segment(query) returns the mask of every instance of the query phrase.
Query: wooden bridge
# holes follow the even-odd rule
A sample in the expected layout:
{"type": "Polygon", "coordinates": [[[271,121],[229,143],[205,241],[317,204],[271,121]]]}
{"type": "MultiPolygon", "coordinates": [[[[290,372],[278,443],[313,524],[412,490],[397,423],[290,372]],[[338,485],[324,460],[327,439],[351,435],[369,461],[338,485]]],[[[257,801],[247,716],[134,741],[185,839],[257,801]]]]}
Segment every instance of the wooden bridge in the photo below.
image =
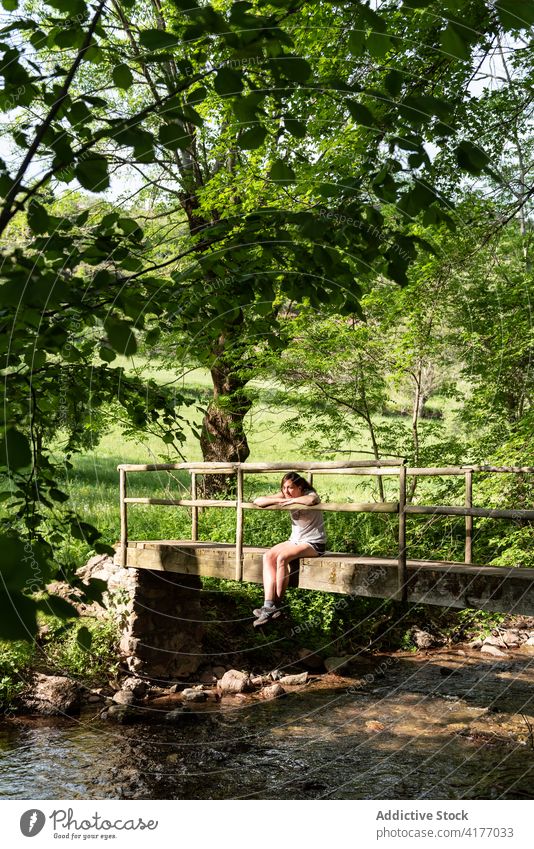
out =
{"type": "Polygon", "coordinates": [[[244,516],[247,510],[287,510],[292,508],[281,505],[261,508],[243,499],[244,474],[281,473],[292,470],[306,474],[311,483],[315,475],[393,476],[398,478],[398,500],[393,502],[337,503],[326,502],[305,509],[340,512],[398,514],[398,547],[391,557],[373,557],[348,553],[326,552],[324,556],[294,560],[290,585],[302,588],[459,608],[469,607],[492,611],[534,615],[534,570],[523,568],[507,568],[472,564],[473,519],[477,517],[529,521],[534,521],[534,509],[496,509],[475,507],[472,502],[473,476],[477,474],[534,474],[534,467],[507,467],[473,466],[430,468],[411,468],[397,461],[362,461],[258,463],[190,463],[139,465],[119,464],[121,536],[118,558],[121,565],[128,567],[262,583],[262,555],[265,549],[243,545],[244,516]],[[459,516],[465,518],[465,553],[463,562],[451,562],[408,559],[406,544],[406,521],[413,515],[459,516]],[[128,507],[135,504],[162,505],[192,509],[191,540],[129,540],[127,526],[128,507]],[[127,474],[138,472],[186,470],[189,474],[191,499],[127,497],[127,474]],[[465,504],[460,506],[407,504],[407,478],[419,476],[463,476],[465,483],[465,504]],[[235,509],[237,516],[235,542],[221,543],[198,540],[198,515],[201,508],[235,509]],[[227,500],[198,498],[198,477],[213,474],[236,475],[235,498],[227,500]]]}

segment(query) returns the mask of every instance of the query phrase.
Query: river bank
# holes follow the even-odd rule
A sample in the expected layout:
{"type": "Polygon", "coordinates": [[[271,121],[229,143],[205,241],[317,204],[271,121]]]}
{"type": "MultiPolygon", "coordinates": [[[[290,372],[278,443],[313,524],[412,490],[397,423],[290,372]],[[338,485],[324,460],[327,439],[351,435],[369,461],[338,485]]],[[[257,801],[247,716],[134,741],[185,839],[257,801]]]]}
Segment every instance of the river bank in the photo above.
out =
{"type": "Polygon", "coordinates": [[[286,695],[268,700],[257,691],[189,703],[178,722],[166,719],[182,699],[179,691],[168,696],[166,705],[159,696],[142,702],[146,714],[133,723],[117,724],[103,720],[101,705],[85,706],[77,718],[42,718],[20,715],[0,724],[1,777],[0,794],[3,798],[246,799],[325,799],[370,798],[401,799],[534,798],[534,648],[522,647],[497,658],[466,645],[417,653],[383,653],[362,659],[361,666],[349,675],[330,673],[314,676],[303,686],[285,686],[286,695]]]}

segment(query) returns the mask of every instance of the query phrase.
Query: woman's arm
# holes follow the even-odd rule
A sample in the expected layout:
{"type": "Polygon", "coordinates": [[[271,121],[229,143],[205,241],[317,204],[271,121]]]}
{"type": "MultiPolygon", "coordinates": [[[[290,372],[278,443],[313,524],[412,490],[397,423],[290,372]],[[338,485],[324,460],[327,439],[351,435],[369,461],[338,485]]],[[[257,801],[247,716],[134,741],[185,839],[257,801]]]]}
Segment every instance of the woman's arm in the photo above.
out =
{"type": "Polygon", "coordinates": [[[260,507],[266,507],[286,501],[281,491],[275,494],[270,496],[261,496],[254,499],[254,504],[260,507]]]}
{"type": "Polygon", "coordinates": [[[289,499],[285,499],[285,504],[290,504],[294,503],[303,505],[312,506],[320,503],[320,496],[316,493],[309,493],[311,494],[304,495],[289,499]]]}

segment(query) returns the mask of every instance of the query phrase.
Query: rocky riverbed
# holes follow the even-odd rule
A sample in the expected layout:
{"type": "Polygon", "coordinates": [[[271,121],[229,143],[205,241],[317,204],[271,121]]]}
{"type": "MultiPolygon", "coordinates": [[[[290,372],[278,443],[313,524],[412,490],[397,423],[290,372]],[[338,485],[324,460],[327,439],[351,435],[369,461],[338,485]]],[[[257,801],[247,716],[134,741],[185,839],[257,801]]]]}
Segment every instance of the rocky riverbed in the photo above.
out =
{"type": "MultiPolygon", "coordinates": [[[[200,680],[178,682],[168,689],[129,675],[118,690],[79,691],[77,701],[70,682],[64,681],[68,709],[58,701],[56,716],[35,716],[36,690],[47,686],[44,675],[28,699],[33,698],[33,713],[18,713],[0,724],[1,777],[0,792],[3,798],[186,798],[191,799],[278,798],[391,799],[534,798],[534,648],[528,628],[496,629],[484,643],[407,652],[366,654],[334,659],[324,671],[310,669],[314,661],[260,675],[250,670],[205,669],[200,680]]],[[[54,681],[49,696],[61,700],[62,681],[54,681]]]]}

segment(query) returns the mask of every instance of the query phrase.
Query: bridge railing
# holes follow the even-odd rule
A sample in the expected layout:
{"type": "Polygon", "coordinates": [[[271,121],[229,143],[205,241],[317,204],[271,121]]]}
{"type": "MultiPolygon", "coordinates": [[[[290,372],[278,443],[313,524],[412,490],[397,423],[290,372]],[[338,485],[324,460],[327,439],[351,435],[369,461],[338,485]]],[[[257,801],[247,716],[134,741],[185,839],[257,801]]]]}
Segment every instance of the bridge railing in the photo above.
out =
{"type": "Polygon", "coordinates": [[[293,505],[272,505],[264,508],[243,499],[244,475],[291,471],[306,472],[308,480],[312,484],[314,475],[398,476],[398,502],[325,502],[305,509],[337,512],[394,513],[399,515],[398,540],[398,599],[405,600],[407,590],[406,537],[406,518],[410,515],[465,516],[465,565],[472,565],[473,517],[534,521],[534,509],[507,509],[474,507],[472,501],[473,473],[534,474],[534,467],[502,467],[482,465],[435,467],[409,467],[397,461],[385,460],[373,462],[364,460],[358,461],[251,463],[198,462],[167,464],[121,464],[117,467],[119,472],[120,523],[121,527],[120,548],[122,565],[126,567],[128,540],[128,504],[176,506],[192,508],[191,541],[198,541],[198,509],[212,507],[237,510],[235,549],[236,565],[235,577],[239,582],[243,576],[243,539],[245,510],[295,510],[293,505]],[[191,499],[181,499],[141,497],[129,497],[127,493],[127,474],[138,472],[187,470],[191,477],[191,499]],[[407,478],[416,476],[463,476],[465,481],[465,506],[407,504],[407,478]],[[198,499],[198,475],[236,474],[236,499],[198,499]]]}

